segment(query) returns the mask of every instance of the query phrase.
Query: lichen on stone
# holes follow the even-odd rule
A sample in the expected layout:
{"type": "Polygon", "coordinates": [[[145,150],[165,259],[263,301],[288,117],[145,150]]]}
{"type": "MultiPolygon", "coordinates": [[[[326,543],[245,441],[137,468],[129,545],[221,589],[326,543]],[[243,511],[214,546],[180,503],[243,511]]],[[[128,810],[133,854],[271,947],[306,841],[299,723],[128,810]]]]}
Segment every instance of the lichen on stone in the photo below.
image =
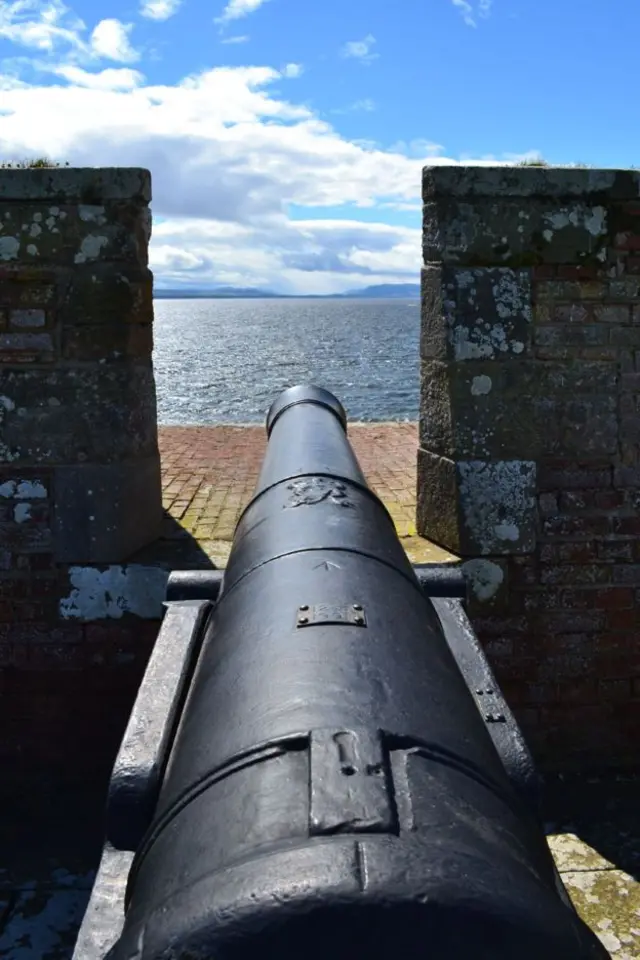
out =
{"type": "Polygon", "coordinates": [[[486,602],[494,597],[504,581],[504,572],[498,563],[483,558],[475,558],[463,563],[462,567],[474,595],[479,601],[486,602]]]}
{"type": "Polygon", "coordinates": [[[460,502],[464,520],[479,554],[485,556],[527,552],[532,549],[535,532],[535,488],[536,466],[534,461],[511,460],[486,462],[488,461],[463,461],[458,464],[460,502]]]}

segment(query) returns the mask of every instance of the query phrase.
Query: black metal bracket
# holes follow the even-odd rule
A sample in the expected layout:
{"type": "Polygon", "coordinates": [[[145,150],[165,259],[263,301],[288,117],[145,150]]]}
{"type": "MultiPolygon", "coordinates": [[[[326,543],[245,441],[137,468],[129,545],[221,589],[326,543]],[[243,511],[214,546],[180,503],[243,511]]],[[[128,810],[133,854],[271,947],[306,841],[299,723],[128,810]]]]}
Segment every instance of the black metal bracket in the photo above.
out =
{"type": "MultiPolygon", "coordinates": [[[[174,571],[169,575],[166,591],[166,602],[176,602],[191,600],[208,600],[216,603],[221,592],[224,576],[224,569],[198,570],[174,571]]],[[[447,597],[466,598],[467,592],[466,581],[460,565],[453,563],[445,564],[419,563],[412,566],[425,595],[429,597],[447,597]]]]}
{"type": "Polygon", "coordinates": [[[107,802],[106,841],[119,851],[135,851],[151,822],[167,758],[202,638],[204,625],[211,607],[209,600],[190,601],[169,603],[147,665],[112,773],[107,802]]]}
{"type": "Polygon", "coordinates": [[[165,596],[165,600],[172,603],[193,600],[207,600],[213,603],[217,602],[222,586],[224,570],[215,569],[197,570],[175,571],[171,572],[168,578],[165,596]]]}
{"type": "Polygon", "coordinates": [[[441,624],[444,635],[467,685],[487,726],[488,732],[499,755],[511,784],[536,817],[539,813],[541,800],[541,781],[529,749],[518,724],[501,691],[482,647],[459,599],[441,597],[433,598],[433,605],[441,624]]]}
{"type": "Polygon", "coordinates": [[[445,564],[420,563],[412,565],[414,572],[425,595],[430,598],[443,597],[466,599],[467,595],[467,586],[466,579],[460,565],[453,563],[445,564]]]}

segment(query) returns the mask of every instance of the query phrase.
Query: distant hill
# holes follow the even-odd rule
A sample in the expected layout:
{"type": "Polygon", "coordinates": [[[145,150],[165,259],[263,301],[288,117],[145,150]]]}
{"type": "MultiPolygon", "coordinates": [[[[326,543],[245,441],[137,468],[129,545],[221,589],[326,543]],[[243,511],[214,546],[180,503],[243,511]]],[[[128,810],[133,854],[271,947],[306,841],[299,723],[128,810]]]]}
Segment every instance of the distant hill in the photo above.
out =
{"type": "Polygon", "coordinates": [[[289,295],[252,288],[221,287],[215,288],[155,288],[154,297],[158,299],[181,299],[200,298],[204,299],[229,298],[291,298],[316,299],[320,298],[341,299],[353,299],[357,298],[370,299],[387,299],[391,298],[404,299],[418,298],[420,294],[420,286],[416,283],[386,284],[374,285],[343,293],[323,296],[315,295],[289,295]]]}
{"type": "Polygon", "coordinates": [[[360,289],[347,292],[337,296],[342,298],[346,297],[353,298],[416,298],[420,296],[420,285],[416,283],[405,283],[403,284],[383,284],[370,286],[360,289]]]}
{"type": "Polygon", "coordinates": [[[154,297],[158,299],[223,298],[273,298],[279,295],[269,291],[252,288],[218,287],[220,288],[165,288],[154,288],[154,297]]]}

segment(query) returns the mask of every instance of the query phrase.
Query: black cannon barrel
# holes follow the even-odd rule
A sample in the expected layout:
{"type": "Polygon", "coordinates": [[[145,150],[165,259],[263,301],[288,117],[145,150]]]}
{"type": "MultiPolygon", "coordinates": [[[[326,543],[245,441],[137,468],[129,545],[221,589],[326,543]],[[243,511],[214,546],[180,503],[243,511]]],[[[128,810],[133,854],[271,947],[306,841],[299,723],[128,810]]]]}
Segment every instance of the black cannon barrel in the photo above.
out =
{"type": "Polygon", "coordinates": [[[153,822],[135,857],[128,881],[124,930],[112,956],[118,960],[300,960],[387,960],[392,951],[404,960],[454,958],[540,960],[606,958],[604,948],[568,904],[540,826],[512,788],[477,707],[450,650],[434,607],[424,594],[383,504],[369,489],[347,439],[345,413],[333,395],[315,386],[287,390],[269,410],[267,453],[256,493],[239,521],[218,601],[211,614],[172,746],[153,822]]]}

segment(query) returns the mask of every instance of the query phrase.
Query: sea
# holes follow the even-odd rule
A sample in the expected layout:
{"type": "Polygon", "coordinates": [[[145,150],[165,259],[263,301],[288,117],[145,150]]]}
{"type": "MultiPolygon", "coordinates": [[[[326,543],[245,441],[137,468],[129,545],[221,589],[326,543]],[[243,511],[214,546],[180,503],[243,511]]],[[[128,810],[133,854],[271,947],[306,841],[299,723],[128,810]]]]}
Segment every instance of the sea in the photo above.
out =
{"type": "Polygon", "coordinates": [[[154,301],[154,359],[159,423],[163,425],[186,425],[263,423],[268,407],[283,389],[299,383],[315,383],[332,391],[343,404],[351,421],[417,421],[419,396],[419,300],[262,299],[158,299],[154,301]]]}

